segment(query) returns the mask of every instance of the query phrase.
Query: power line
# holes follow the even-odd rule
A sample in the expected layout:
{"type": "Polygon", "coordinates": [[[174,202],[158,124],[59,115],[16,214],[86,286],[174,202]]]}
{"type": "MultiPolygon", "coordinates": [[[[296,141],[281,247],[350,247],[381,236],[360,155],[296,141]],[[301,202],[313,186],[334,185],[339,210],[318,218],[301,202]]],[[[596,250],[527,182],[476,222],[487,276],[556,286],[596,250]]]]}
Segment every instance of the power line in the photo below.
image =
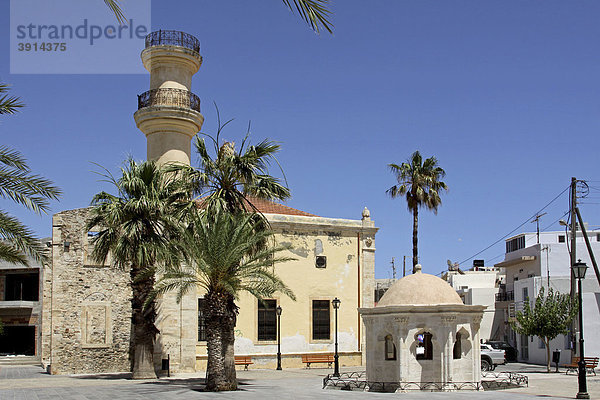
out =
{"type": "Polygon", "coordinates": [[[549,206],[555,201],[562,196],[565,192],[572,187],[569,185],[547,204],[542,208],[534,213],[532,217],[530,217],[510,232],[494,242],[490,245],[468,258],[458,263],[461,265],[466,262],[476,257],[489,249],[508,237],[528,223],[534,218],[541,212],[549,206]]]}

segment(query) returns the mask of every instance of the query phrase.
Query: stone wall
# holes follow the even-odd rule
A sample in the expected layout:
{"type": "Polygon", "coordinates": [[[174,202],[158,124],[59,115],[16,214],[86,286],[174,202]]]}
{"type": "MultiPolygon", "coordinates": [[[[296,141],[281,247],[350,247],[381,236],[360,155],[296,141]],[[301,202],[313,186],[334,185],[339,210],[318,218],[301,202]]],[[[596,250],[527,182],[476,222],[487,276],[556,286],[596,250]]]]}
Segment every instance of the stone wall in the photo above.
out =
{"type": "MultiPolygon", "coordinates": [[[[53,218],[52,263],[44,269],[43,292],[42,361],[53,374],[130,371],[131,305],[131,293],[128,270],[113,268],[108,261],[105,265],[99,265],[89,257],[93,249],[90,243],[91,237],[85,229],[88,209],[76,209],[58,213],[53,218]]],[[[158,301],[158,315],[156,325],[160,332],[157,338],[155,349],[155,369],[161,369],[161,359],[171,357],[171,372],[189,372],[195,370],[197,317],[196,298],[194,292],[187,296],[178,305],[172,292],[158,301]]]]}
{"type": "Polygon", "coordinates": [[[49,366],[52,374],[104,372],[121,372],[130,370],[129,354],[131,325],[131,293],[127,271],[116,269],[106,265],[89,265],[85,262],[89,241],[85,227],[88,209],[78,209],[61,212],[53,217],[52,264],[44,268],[43,293],[43,316],[42,353],[43,363],[49,366]]]}

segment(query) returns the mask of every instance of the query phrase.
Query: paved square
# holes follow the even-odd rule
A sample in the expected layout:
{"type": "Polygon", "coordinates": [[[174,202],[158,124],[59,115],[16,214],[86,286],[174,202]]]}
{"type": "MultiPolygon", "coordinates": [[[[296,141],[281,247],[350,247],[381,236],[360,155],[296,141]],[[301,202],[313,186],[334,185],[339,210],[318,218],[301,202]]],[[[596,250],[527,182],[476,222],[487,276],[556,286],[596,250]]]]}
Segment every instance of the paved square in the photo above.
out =
{"type": "MultiPolygon", "coordinates": [[[[549,374],[544,373],[545,368],[523,364],[510,364],[498,367],[499,370],[520,372],[529,376],[529,387],[506,390],[479,392],[454,392],[448,393],[412,392],[399,394],[354,392],[335,390],[325,390],[321,388],[323,377],[332,372],[331,369],[293,369],[280,371],[260,370],[238,371],[239,390],[235,392],[209,393],[202,391],[204,374],[184,374],[167,379],[136,381],[127,380],[128,374],[57,376],[46,375],[42,368],[35,366],[0,366],[0,400],[58,399],[73,400],[122,400],[176,399],[180,400],[195,399],[310,399],[321,398],[325,399],[338,398],[391,399],[401,395],[403,399],[481,399],[485,400],[506,399],[537,399],[541,397],[553,399],[574,398],[577,392],[577,376],[553,373],[549,374]]],[[[600,398],[600,378],[591,375],[588,379],[588,390],[592,398],[600,398]]],[[[351,368],[342,368],[343,371],[355,370],[351,368]]]]}

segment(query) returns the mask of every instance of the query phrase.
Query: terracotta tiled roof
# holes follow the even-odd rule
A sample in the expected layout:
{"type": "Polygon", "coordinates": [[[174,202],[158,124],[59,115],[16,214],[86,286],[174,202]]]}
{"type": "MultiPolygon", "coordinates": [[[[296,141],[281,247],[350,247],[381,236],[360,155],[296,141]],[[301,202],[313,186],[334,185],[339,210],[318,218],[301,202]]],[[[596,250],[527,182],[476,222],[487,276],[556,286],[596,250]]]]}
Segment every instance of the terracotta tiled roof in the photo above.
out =
{"type": "Polygon", "coordinates": [[[312,214],[286,206],[282,204],[276,203],[268,200],[262,199],[253,198],[249,201],[262,213],[289,215],[303,216],[316,217],[317,215],[312,214]]]}
{"type": "MultiPolygon", "coordinates": [[[[251,197],[253,198],[249,198],[253,206],[257,208],[259,212],[266,214],[270,214],[291,215],[299,216],[318,217],[318,216],[310,213],[292,208],[279,203],[264,199],[255,198],[251,197]]],[[[198,200],[198,206],[203,207],[203,198],[198,200]]]]}

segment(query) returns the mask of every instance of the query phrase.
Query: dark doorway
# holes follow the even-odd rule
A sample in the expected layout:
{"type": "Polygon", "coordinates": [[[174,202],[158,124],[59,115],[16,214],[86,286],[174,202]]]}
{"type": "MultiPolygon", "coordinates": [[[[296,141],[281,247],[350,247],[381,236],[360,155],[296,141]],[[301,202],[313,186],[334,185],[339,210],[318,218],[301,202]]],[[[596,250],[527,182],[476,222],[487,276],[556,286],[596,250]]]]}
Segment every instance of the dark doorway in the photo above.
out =
{"type": "Polygon", "coordinates": [[[35,356],[35,344],[36,340],[35,333],[35,326],[15,326],[5,325],[3,335],[0,335],[0,355],[20,355],[35,356]]]}

